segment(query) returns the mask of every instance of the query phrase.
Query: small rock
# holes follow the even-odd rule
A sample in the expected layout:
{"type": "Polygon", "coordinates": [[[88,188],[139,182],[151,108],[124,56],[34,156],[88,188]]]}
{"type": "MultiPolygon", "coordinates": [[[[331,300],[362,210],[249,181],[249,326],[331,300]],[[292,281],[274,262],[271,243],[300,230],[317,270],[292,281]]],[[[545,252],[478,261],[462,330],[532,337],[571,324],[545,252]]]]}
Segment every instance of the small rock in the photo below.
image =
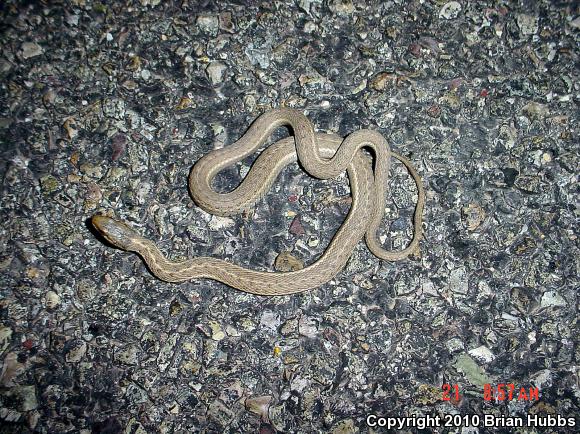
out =
{"type": "Polygon", "coordinates": [[[334,425],[330,432],[332,434],[353,434],[357,432],[358,432],[358,430],[353,419],[347,419],[345,420],[339,421],[338,423],[334,425]]]}
{"type": "Polygon", "coordinates": [[[568,303],[566,301],[561,295],[554,291],[547,291],[542,295],[541,302],[541,308],[554,307],[566,307],[568,303]]]}
{"type": "Polygon", "coordinates": [[[483,388],[485,384],[493,383],[493,378],[479,366],[477,364],[473,359],[473,358],[466,354],[460,354],[454,364],[454,366],[457,370],[463,373],[466,379],[472,384],[479,387],[483,388]]]}
{"type": "Polygon", "coordinates": [[[338,15],[346,16],[350,16],[355,10],[355,6],[351,0],[333,0],[328,4],[328,8],[334,13],[338,15]]]}
{"type": "Polygon", "coordinates": [[[5,326],[1,325],[3,326],[0,326],[0,353],[2,353],[7,349],[10,344],[13,331],[10,327],[5,326]]]}
{"type": "Polygon", "coordinates": [[[468,284],[467,275],[466,271],[464,267],[459,268],[455,269],[450,272],[449,281],[449,288],[452,292],[462,294],[467,294],[468,290],[468,284]]]}
{"type": "Polygon", "coordinates": [[[174,317],[179,315],[183,309],[183,307],[179,301],[180,300],[174,299],[170,304],[169,308],[169,312],[170,316],[174,317]]]}
{"type": "Polygon", "coordinates": [[[462,340],[456,337],[449,339],[445,344],[448,350],[453,353],[463,350],[464,346],[464,344],[462,340]]]}
{"type": "Polygon", "coordinates": [[[318,334],[318,325],[315,319],[307,316],[302,316],[299,321],[298,326],[298,330],[300,335],[312,338],[316,337],[318,334]]]}
{"type": "Polygon", "coordinates": [[[264,395],[265,396],[260,396],[246,399],[245,404],[245,408],[250,412],[260,416],[263,421],[267,421],[269,417],[268,416],[268,411],[272,400],[272,396],[264,395]]]}
{"type": "Polygon", "coordinates": [[[479,227],[485,218],[485,212],[479,204],[475,203],[470,203],[470,204],[462,208],[462,214],[465,220],[466,226],[469,231],[473,231],[479,227]]]}
{"type": "Polygon", "coordinates": [[[179,336],[178,334],[174,334],[165,340],[157,358],[157,362],[160,370],[164,372],[173,361],[175,353],[175,349],[179,336]]]}
{"type": "Polygon", "coordinates": [[[3,361],[1,370],[0,379],[0,385],[4,387],[9,387],[14,385],[14,381],[25,369],[25,365],[19,361],[18,353],[14,352],[9,352],[6,356],[3,361]]]}
{"type": "Polygon", "coordinates": [[[176,110],[184,110],[188,108],[193,106],[194,104],[192,99],[188,97],[182,97],[176,107],[176,110]]]}
{"type": "Polygon", "coordinates": [[[57,190],[59,188],[60,184],[58,180],[54,177],[51,175],[46,175],[40,179],[41,188],[44,194],[50,194],[57,190]]]}
{"type": "Polygon", "coordinates": [[[533,102],[531,102],[522,107],[522,112],[530,121],[539,120],[546,118],[549,114],[549,110],[546,105],[533,102]]]}
{"type": "Polygon", "coordinates": [[[68,140],[72,140],[78,135],[78,131],[76,127],[76,122],[73,118],[69,118],[64,121],[63,126],[64,129],[66,133],[68,140]]]}
{"type": "Polygon", "coordinates": [[[56,292],[52,291],[48,291],[45,295],[45,305],[47,309],[55,309],[60,303],[60,297],[56,292]]]}
{"type": "Polygon", "coordinates": [[[244,52],[250,61],[251,64],[255,66],[258,65],[262,68],[265,69],[269,68],[272,54],[271,46],[254,47],[253,43],[251,43],[245,48],[244,52]]]}
{"type": "Polygon", "coordinates": [[[300,236],[305,234],[306,232],[300,220],[299,216],[296,216],[291,223],[289,228],[289,232],[294,235],[300,236]]]}
{"type": "Polygon", "coordinates": [[[111,160],[114,161],[118,160],[125,152],[126,148],[127,140],[126,134],[118,133],[111,138],[111,143],[112,153],[111,160]]]}
{"type": "Polygon", "coordinates": [[[203,32],[211,35],[212,36],[216,36],[218,32],[219,26],[219,21],[218,17],[210,15],[198,15],[196,22],[198,26],[203,32]]]}
{"type": "Polygon", "coordinates": [[[263,312],[260,321],[260,325],[264,327],[273,331],[277,330],[281,323],[280,318],[277,314],[268,310],[263,312]]]}
{"type": "Polygon", "coordinates": [[[219,18],[219,28],[229,33],[234,33],[235,31],[235,25],[232,19],[232,13],[228,11],[220,13],[219,18]]]}
{"type": "Polygon", "coordinates": [[[532,35],[538,32],[538,17],[525,14],[518,14],[516,20],[517,20],[517,24],[519,28],[522,35],[532,35]]]}
{"type": "Polygon", "coordinates": [[[282,326],[280,330],[280,332],[283,336],[287,336],[293,334],[297,331],[298,327],[298,319],[294,318],[287,320],[282,326]]]}
{"type": "Polygon", "coordinates": [[[218,216],[213,215],[210,220],[208,224],[208,227],[212,230],[217,231],[221,230],[235,226],[235,222],[232,218],[228,217],[224,217],[218,216]]]}
{"type": "Polygon", "coordinates": [[[137,346],[133,345],[130,345],[115,354],[115,359],[119,362],[128,365],[136,365],[138,362],[138,358],[139,350],[137,346]]]}
{"type": "Polygon", "coordinates": [[[440,18],[449,19],[455,19],[459,14],[462,9],[462,7],[460,3],[456,1],[451,1],[447,3],[440,9],[439,16],[440,18]]]}
{"type": "Polygon", "coordinates": [[[227,69],[226,65],[222,62],[216,62],[211,62],[206,68],[206,72],[212,84],[215,85],[220,83],[223,81],[224,73],[227,69]]]}
{"type": "Polygon", "coordinates": [[[21,55],[23,59],[27,59],[43,54],[43,50],[41,46],[34,42],[26,42],[22,44],[21,49],[21,55]]]}
{"type": "Polygon", "coordinates": [[[439,105],[435,104],[434,104],[429,107],[426,109],[428,115],[433,118],[438,118],[441,114],[441,108],[439,105]]]}
{"type": "Polygon", "coordinates": [[[481,362],[488,363],[492,362],[495,358],[495,355],[492,353],[490,349],[485,346],[480,346],[480,347],[473,349],[468,352],[469,355],[478,360],[481,362]]]}
{"type": "Polygon", "coordinates": [[[225,334],[222,329],[220,324],[216,321],[211,321],[210,320],[209,325],[211,329],[211,338],[216,341],[219,341],[224,339],[225,338],[225,334]]]}
{"type": "Polygon", "coordinates": [[[230,409],[222,402],[219,400],[215,400],[208,406],[208,413],[209,417],[218,423],[224,426],[228,426],[231,422],[234,416],[234,412],[230,409]]]}
{"type": "Polygon", "coordinates": [[[72,363],[77,363],[81,361],[86,353],[87,347],[86,342],[80,340],[76,340],[69,344],[66,354],[65,358],[67,362],[72,363]]]}
{"type": "Polygon", "coordinates": [[[21,386],[16,386],[9,392],[12,397],[18,404],[18,411],[25,412],[33,410],[37,408],[38,404],[36,396],[36,390],[35,386],[31,385],[25,385],[21,386]]]}
{"type": "Polygon", "coordinates": [[[296,271],[304,268],[304,263],[289,252],[281,252],[276,258],[274,266],[276,271],[287,272],[292,271],[296,271]]]}

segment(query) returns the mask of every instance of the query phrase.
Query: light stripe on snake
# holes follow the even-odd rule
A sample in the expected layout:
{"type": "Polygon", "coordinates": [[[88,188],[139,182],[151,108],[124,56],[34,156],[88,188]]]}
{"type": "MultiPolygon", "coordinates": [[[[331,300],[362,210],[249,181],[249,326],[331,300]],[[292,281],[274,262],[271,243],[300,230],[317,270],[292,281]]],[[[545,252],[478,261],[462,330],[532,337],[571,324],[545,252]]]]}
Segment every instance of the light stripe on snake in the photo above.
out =
{"type": "Polygon", "coordinates": [[[422,231],[422,215],[425,202],[425,194],[420,177],[409,160],[393,152],[382,135],[372,130],[358,130],[344,139],[334,134],[315,133],[312,123],[300,111],[280,107],[260,116],[240,139],[232,145],[212,151],[201,158],[192,168],[189,179],[189,187],[195,203],[208,212],[223,216],[233,215],[252,207],[269,189],[278,175],[285,166],[298,160],[309,174],[320,179],[330,179],[347,169],[352,197],[352,205],[346,218],[321,256],[316,262],[300,270],[282,273],[250,270],[217,258],[199,257],[178,262],[167,259],[153,242],[143,237],[123,222],[106,216],[96,215],[92,216],[92,224],[104,238],[118,248],[139,254],[156,277],[168,282],[179,282],[201,278],[213,279],[243,291],[259,295],[287,295],[315,288],[327,282],[343,269],[357,243],[364,237],[369,248],[378,258],[393,261],[405,258],[418,249],[422,231]],[[376,236],[385,210],[385,191],[388,179],[391,157],[398,159],[405,165],[416,184],[418,197],[413,220],[414,232],[412,240],[404,250],[389,251],[382,248],[376,236]],[[230,193],[219,193],[213,190],[212,181],[219,172],[257,151],[274,131],[281,126],[289,126],[294,134],[269,146],[261,153],[240,185],[230,193]],[[363,152],[362,148],[371,150],[374,158],[374,172],[372,160],[363,152]]]}

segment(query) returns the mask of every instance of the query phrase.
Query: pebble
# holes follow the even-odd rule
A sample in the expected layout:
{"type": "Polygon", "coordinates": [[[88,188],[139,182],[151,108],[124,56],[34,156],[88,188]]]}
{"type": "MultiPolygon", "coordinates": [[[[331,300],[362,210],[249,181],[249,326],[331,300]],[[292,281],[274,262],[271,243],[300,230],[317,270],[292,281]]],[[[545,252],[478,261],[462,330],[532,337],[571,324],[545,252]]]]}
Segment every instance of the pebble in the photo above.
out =
{"type": "Polygon", "coordinates": [[[465,378],[472,384],[479,387],[483,388],[485,384],[489,384],[494,382],[492,377],[491,377],[467,354],[463,353],[458,356],[456,361],[454,364],[455,368],[464,374],[465,378]]]}
{"type": "Polygon", "coordinates": [[[1,327],[0,325],[0,353],[2,353],[7,349],[11,342],[13,331],[10,327],[2,325],[1,327]]]}
{"type": "Polygon", "coordinates": [[[219,20],[217,16],[209,15],[198,15],[196,22],[201,31],[212,36],[216,36],[218,32],[219,26],[219,20]]]}
{"type": "Polygon", "coordinates": [[[439,15],[440,18],[448,19],[448,20],[457,18],[462,9],[462,7],[460,3],[456,1],[450,1],[444,5],[440,10],[439,15]]]}
{"type": "Polygon", "coordinates": [[[56,292],[52,291],[48,291],[45,296],[45,305],[47,309],[51,310],[57,308],[60,303],[61,299],[59,295],[56,292]]]}
{"type": "Polygon", "coordinates": [[[157,357],[157,362],[158,366],[161,371],[166,371],[171,364],[174,358],[176,345],[179,335],[175,333],[170,336],[170,337],[165,339],[157,357]]]}
{"type": "Polygon", "coordinates": [[[296,216],[291,223],[289,228],[289,232],[294,235],[298,236],[305,235],[306,232],[303,226],[299,216],[296,216]]]}
{"type": "Polygon", "coordinates": [[[208,411],[208,415],[213,419],[219,423],[224,426],[228,426],[231,422],[234,416],[234,412],[229,408],[220,400],[214,400],[209,406],[208,411]]]}
{"type": "Polygon", "coordinates": [[[21,45],[21,55],[23,59],[27,59],[41,55],[44,51],[42,47],[38,44],[35,42],[26,42],[21,45]]]}
{"type": "Polygon", "coordinates": [[[77,363],[81,361],[84,357],[86,353],[87,349],[87,343],[81,340],[74,340],[71,344],[67,345],[68,348],[65,357],[66,361],[70,363],[77,363]]]}
{"type": "Polygon", "coordinates": [[[228,11],[224,11],[226,12],[221,12],[219,16],[219,27],[220,29],[229,33],[234,33],[236,28],[234,23],[232,19],[232,13],[228,11]]]}
{"type": "Polygon", "coordinates": [[[268,411],[273,398],[267,394],[263,396],[259,396],[245,399],[245,407],[248,411],[261,417],[262,420],[268,420],[268,411]]]}
{"type": "Polygon", "coordinates": [[[276,258],[274,266],[277,271],[284,272],[297,271],[304,268],[304,262],[294,256],[289,252],[281,252],[276,258]]]}
{"type": "Polygon", "coordinates": [[[455,293],[464,294],[464,295],[468,293],[468,284],[467,275],[465,267],[461,267],[455,269],[450,272],[449,277],[449,290],[455,293]]]}
{"type": "Polygon", "coordinates": [[[17,403],[17,407],[18,411],[23,412],[27,412],[38,408],[38,402],[36,396],[36,387],[33,385],[19,385],[14,387],[9,391],[8,395],[12,397],[12,402],[17,403]]]}
{"type": "Polygon", "coordinates": [[[270,310],[265,310],[260,318],[260,326],[261,326],[274,332],[277,331],[280,326],[280,316],[270,310]]]}
{"type": "Polygon", "coordinates": [[[466,226],[469,231],[473,231],[477,229],[481,224],[484,220],[486,215],[484,210],[479,204],[475,203],[471,203],[466,206],[462,208],[462,214],[465,220],[466,226]]]}
{"type": "Polygon", "coordinates": [[[478,361],[485,363],[490,363],[495,359],[495,355],[492,353],[490,349],[485,346],[481,346],[476,348],[469,351],[468,350],[468,354],[478,361]]]}
{"type": "Polygon", "coordinates": [[[333,0],[329,2],[328,7],[333,13],[343,16],[348,16],[355,12],[355,6],[351,0],[333,0]]]}
{"type": "Polygon", "coordinates": [[[225,71],[227,70],[227,66],[222,62],[216,61],[210,63],[206,68],[206,72],[212,84],[213,85],[217,85],[223,81],[225,71]]]}
{"type": "Polygon", "coordinates": [[[54,192],[60,187],[60,183],[54,176],[50,175],[43,176],[45,177],[40,178],[40,182],[41,188],[44,194],[50,194],[54,192]]]}
{"type": "Polygon", "coordinates": [[[208,224],[209,228],[214,231],[219,231],[225,229],[230,228],[235,226],[235,222],[232,218],[228,217],[224,217],[213,215],[212,216],[208,224]]]}
{"type": "Polygon", "coordinates": [[[223,340],[226,336],[220,325],[217,321],[209,321],[209,326],[211,329],[211,338],[215,341],[219,341],[223,340]]]}
{"type": "Polygon", "coordinates": [[[115,353],[115,359],[119,362],[126,365],[137,365],[138,361],[139,352],[139,348],[134,345],[128,345],[121,350],[115,353]]]}
{"type": "Polygon", "coordinates": [[[272,53],[271,51],[271,47],[265,46],[259,47],[255,47],[253,43],[251,43],[245,48],[244,52],[250,61],[251,65],[256,65],[263,69],[268,69],[270,65],[271,57],[272,53]]]}
{"type": "Polygon", "coordinates": [[[555,307],[564,307],[568,305],[565,299],[555,291],[546,291],[542,296],[540,304],[542,308],[555,307]]]}
{"type": "Polygon", "coordinates": [[[298,331],[300,335],[312,338],[316,337],[318,334],[318,323],[314,318],[306,316],[302,316],[299,320],[298,325],[298,331]]]}
{"type": "Polygon", "coordinates": [[[526,36],[532,35],[538,33],[539,24],[539,20],[537,16],[533,16],[525,14],[517,14],[516,21],[521,33],[526,36]]]}

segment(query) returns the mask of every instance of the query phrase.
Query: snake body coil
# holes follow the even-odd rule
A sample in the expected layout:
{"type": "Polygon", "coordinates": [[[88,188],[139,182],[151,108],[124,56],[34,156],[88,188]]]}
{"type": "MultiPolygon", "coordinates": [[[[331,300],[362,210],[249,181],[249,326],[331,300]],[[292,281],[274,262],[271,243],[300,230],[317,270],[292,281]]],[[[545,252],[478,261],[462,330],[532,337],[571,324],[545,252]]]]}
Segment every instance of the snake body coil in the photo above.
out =
{"type": "Polygon", "coordinates": [[[299,111],[282,108],[272,110],[262,115],[253,123],[244,136],[232,145],[212,151],[200,159],[193,167],[189,179],[189,188],[196,204],[208,212],[223,216],[233,215],[249,208],[267,192],[282,169],[287,165],[298,160],[310,175],[322,179],[335,177],[346,169],[349,177],[352,199],[352,205],[345,220],[320,258],[314,263],[301,270],[283,273],[249,270],[220,259],[200,257],[178,262],[168,260],[153,242],[141,236],[123,222],[99,214],[92,217],[92,224],[105,239],[120,249],[136,252],[142,257],[153,274],[164,281],[181,282],[198,278],[213,279],[243,291],[259,295],[288,295],[318,287],[333,278],[346,264],[356,244],[364,237],[370,250],[379,258],[393,261],[405,258],[417,249],[421,236],[421,225],[425,196],[420,177],[407,159],[392,152],[383,136],[373,130],[360,130],[343,139],[337,135],[316,133],[310,121],[299,111]],[[388,251],[382,248],[377,238],[377,232],[384,213],[386,188],[391,156],[401,161],[408,169],[417,186],[418,198],[414,215],[414,235],[408,247],[400,251],[388,251]],[[218,193],[212,189],[212,181],[219,172],[257,151],[279,126],[290,126],[294,135],[275,143],[262,152],[240,185],[230,193],[218,193]],[[372,162],[361,148],[371,149],[375,160],[374,171],[372,162]]]}

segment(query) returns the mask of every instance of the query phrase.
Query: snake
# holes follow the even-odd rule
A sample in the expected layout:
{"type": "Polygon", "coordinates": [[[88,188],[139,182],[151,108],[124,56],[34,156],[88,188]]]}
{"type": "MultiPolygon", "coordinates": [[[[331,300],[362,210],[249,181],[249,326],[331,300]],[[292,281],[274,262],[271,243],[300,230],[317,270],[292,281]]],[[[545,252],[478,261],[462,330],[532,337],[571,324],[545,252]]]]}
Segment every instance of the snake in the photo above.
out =
{"type": "Polygon", "coordinates": [[[421,179],[410,160],[392,151],[386,139],[378,131],[367,129],[356,130],[344,138],[332,133],[316,132],[310,121],[300,110],[282,107],[264,112],[250,126],[244,135],[233,144],[211,151],[200,158],[193,166],[189,175],[188,186],[194,202],[205,211],[220,216],[231,216],[252,208],[268,191],[281,171],[289,164],[299,162],[303,169],[314,178],[331,179],[347,171],[352,200],[348,214],[323,253],[315,262],[299,270],[280,272],[252,270],[218,258],[210,257],[195,257],[187,260],[173,261],[163,254],[154,242],[144,237],[126,223],[116,218],[98,214],[92,216],[91,223],[100,235],[113,246],[140,255],[153,275],[166,282],[178,283],[196,279],[212,279],[244,292],[265,296],[275,296],[295,294],[319,287],[335,277],[346,265],[356,245],[364,238],[369,249],[379,259],[390,261],[401,260],[418,251],[422,232],[422,216],[426,198],[421,179]],[[413,237],[403,250],[391,251],[383,248],[377,234],[385,212],[387,183],[389,176],[391,157],[403,163],[416,184],[417,196],[413,218],[413,237]],[[291,135],[272,144],[262,151],[240,184],[234,190],[224,193],[215,191],[211,184],[218,173],[260,150],[275,130],[285,126],[291,131],[291,135]]]}

